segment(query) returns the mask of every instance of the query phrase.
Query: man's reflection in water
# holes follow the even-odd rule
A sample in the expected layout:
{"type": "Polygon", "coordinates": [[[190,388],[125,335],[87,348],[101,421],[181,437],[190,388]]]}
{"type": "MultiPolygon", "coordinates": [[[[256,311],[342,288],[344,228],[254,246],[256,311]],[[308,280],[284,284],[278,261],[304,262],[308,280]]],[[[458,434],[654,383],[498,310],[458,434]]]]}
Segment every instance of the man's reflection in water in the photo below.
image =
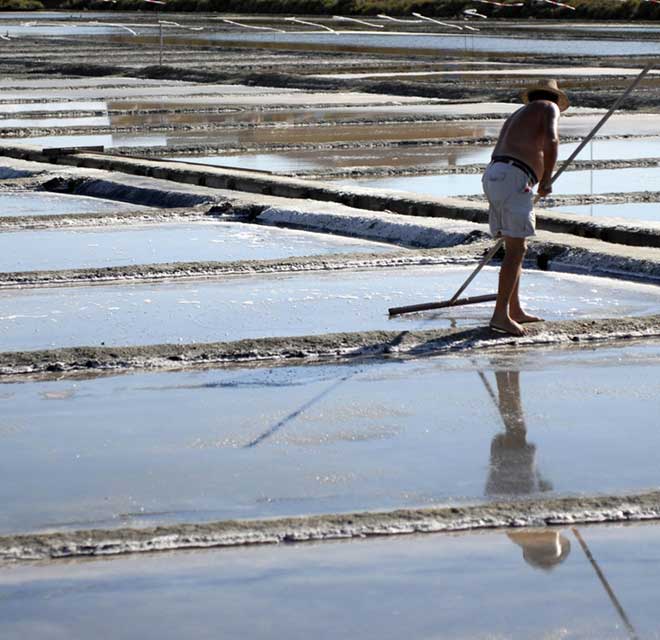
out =
{"type": "Polygon", "coordinates": [[[507,533],[508,538],[523,549],[523,559],[532,567],[547,571],[551,570],[564,561],[569,554],[571,549],[570,541],[558,531],[550,530],[546,531],[523,531],[507,533]]]}
{"type": "Polygon", "coordinates": [[[498,434],[492,439],[489,473],[485,491],[488,496],[513,496],[548,491],[552,489],[551,483],[543,479],[536,468],[535,462],[536,446],[527,442],[527,431],[521,401],[519,378],[519,371],[495,371],[499,398],[498,406],[506,431],[498,434]]]}
{"type": "MultiPolygon", "coordinates": [[[[536,468],[535,460],[536,448],[534,444],[527,442],[527,432],[521,400],[519,371],[508,370],[495,372],[499,399],[496,400],[505,429],[504,433],[497,434],[492,440],[489,472],[485,494],[495,496],[516,496],[552,490],[551,483],[543,479],[536,468]]],[[[560,564],[570,553],[570,541],[558,531],[552,530],[508,532],[507,537],[523,549],[523,557],[530,566],[548,571],[560,564]]]]}

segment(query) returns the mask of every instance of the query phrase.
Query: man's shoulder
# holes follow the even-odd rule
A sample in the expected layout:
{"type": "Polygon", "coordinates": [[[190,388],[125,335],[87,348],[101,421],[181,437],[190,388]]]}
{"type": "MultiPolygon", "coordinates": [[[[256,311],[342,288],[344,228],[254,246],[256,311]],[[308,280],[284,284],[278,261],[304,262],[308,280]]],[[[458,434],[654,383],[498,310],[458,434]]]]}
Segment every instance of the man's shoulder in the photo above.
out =
{"type": "Polygon", "coordinates": [[[528,113],[536,113],[544,115],[558,115],[560,112],[558,105],[553,102],[549,100],[536,100],[525,105],[524,109],[528,110],[528,113]]]}

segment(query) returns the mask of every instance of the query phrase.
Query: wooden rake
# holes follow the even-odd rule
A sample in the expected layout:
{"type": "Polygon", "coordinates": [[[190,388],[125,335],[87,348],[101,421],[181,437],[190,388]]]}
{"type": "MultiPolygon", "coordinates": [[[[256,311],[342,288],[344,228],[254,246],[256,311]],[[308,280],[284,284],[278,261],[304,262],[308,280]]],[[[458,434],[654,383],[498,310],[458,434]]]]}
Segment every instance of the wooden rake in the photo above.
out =
{"type": "MultiPolygon", "coordinates": [[[[490,294],[460,298],[460,296],[481,270],[485,266],[489,263],[504,243],[503,239],[499,238],[494,245],[485,255],[467,279],[449,300],[432,302],[391,308],[388,311],[390,317],[422,311],[495,301],[498,294],[490,294]]],[[[554,183],[598,132],[620,105],[632,92],[649,72],[654,65],[649,63],[633,81],[586,137],[582,141],[570,156],[552,176],[551,183],[554,183]]],[[[540,199],[538,193],[533,201],[535,205],[540,199]]]]}

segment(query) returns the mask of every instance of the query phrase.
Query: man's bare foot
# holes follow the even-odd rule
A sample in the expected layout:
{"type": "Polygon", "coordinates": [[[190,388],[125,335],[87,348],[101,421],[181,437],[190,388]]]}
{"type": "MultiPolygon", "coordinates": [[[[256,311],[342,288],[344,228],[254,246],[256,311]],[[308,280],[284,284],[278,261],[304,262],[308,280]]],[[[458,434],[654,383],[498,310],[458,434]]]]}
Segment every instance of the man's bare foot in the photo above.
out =
{"type": "Polygon", "coordinates": [[[538,322],[542,322],[543,318],[534,315],[528,314],[523,311],[517,313],[511,313],[511,318],[519,324],[531,323],[538,322]]]}
{"type": "Polygon", "coordinates": [[[490,328],[495,331],[515,336],[523,336],[525,333],[525,329],[515,321],[510,318],[497,318],[493,317],[489,324],[490,328]]]}

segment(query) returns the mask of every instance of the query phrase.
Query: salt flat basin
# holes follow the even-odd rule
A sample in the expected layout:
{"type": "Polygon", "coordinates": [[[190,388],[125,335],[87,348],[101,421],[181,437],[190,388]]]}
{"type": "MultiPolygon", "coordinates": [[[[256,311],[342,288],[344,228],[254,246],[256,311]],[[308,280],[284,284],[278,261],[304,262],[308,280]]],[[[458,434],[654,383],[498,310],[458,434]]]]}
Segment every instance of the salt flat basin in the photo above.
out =
{"type": "Polygon", "coordinates": [[[660,203],[654,202],[626,202],[622,203],[608,204],[570,205],[554,208],[551,210],[581,215],[590,216],[617,217],[629,220],[652,221],[656,222],[660,220],[660,203]]]}
{"type": "Polygon", "coordinates": [[[143,134],[121,133],[119,134],[101,134],[59,135],[7,138],[2,139],[9,144],[26,144],[40,146],[45,148],[75,146],[103,146],[107,148],[116,147],[147,146],[166,146],[168,142],[168,137],[162,133],[143,134]]]}
{"type": "MultiPolygon", "coordinates": [[[[306,94],[296,89],[287,89],[285,93],[281,89],[254,87],[239,85],[206,84],[169,81],[123,82],[121,78],[116,78],[114,82],[108,85],[89,83],[85,86],[61,86],[39,87],[11,88],[3,90],[1,98],[5,102],[20,101],[58,100],[80,100],[127,99],[132,97],[157,96],[159,100],[165,101],[169,98],[163,96],[164,88],[167,95],[172,97],[214,95],[214,102],[222,103],[228,100],[244,99],[257,102],[270,101],[271,96],[276,96],[276,102],[283,96],[290,97],[295,101],[297,93],[306,94]]],[[[420,101],[420,98],[407,98],[411,102],[420,101]]],[[[376,98],[376,103],[384,100],[376,98]]]]}
{"type": "Polygon", "coordinates": [[[0,103],[0,113],[5,114],[27,114],[35,112],[70,111],[68,112],[81,111],[107,111],[106,102],[102,101],[80,101],[52,102],[17,103],[0,103]]]}
{"type": "Polygon", "coordinates": [[[128,211],[143,209],[147,212],[148,208],[121,202],[81,196],[43,192],[36,192],[21,191],[11,192],[0,192],[0,217],[12,217],[34,215],[62,215],[80,213],[95,213],[128,211]]]}
{"type": "Polygon", "coordinates": [[[402,638],[529,638],[616,639],[656,637],[657,617],[653,604],[657,589],[657,565],[660,560],[660,528],[655,524],[578,527],[579,540],[571,529],[417,535],[375,539],[156,554],[139,556],[5,566],[0,581],[4,596],[0,605],[7,640],[52,638],[56,629],[60,637],[91,637],[100,628],[112,628],[115,638],[145,637],[198,639],[214,637],[221,620],[222,636],[258,640],[311,637],[326,640],[338,637],[392,640],[402,638]],[[623,613],[618,613],[582,548],[582,539],[623,613]]]}
{"type": "Polygon", "coordinates": [[[110,124],[108,116],[100,116],[98,117],[74,117],[60,118],[56,117],[52,118],[14,118],[0,119],[0,128],[5,129],[40,127],[59,128],[72,127],[104,127],[110,124]]]}
{"type": "Polygon", "coordinates": [[[657,417],[659,343],[615,348],[534,349],[505,354],[440,357],[414,361],[381,360],[370,364],[143,373],[101,378],[0,384],[0,457],[6,481],[0,485],[0,533],[95,528],[340,512],[525,499],[561,495],[626,493],[658,486],[657,450],[660,445],[657,417]]]}
{"type": "MultiPolygon", "coordinates": [[[[554,192],[558,195],[565,194],[569,195],[586,194],[629,193],[660,190],[660,168],[639,167],[614,169],[569,171],[564,173],[554,187],[554,192]]],[[[483,194],[481,182],[482,174],[445,174],[443,175],[432,175],[360,179],[343,179],[335,182],[338,184],[404,191],[438,197],[483,194]]]]}
{"type": "Polygon", "coordinates": [[[0,271],[23,271],[98,267],[120,265],[173,262],[222,261],[270,259],[319,254],[365,252],[388,252],[396,248],[391,245],[323,234],[228,222],[199,222],[192,224],[170,224],[125,228],[98,228],[35,230],[0,233],[0,271]],[[29,248],[39,246],[39,252],[33,252],[29,248]]]}
{"type": "Polygon", "coordinates": [[[409,32],[405,24],[401,32],[378,33],[362,31],[344,31],[338,34],[317,31],[292,33],[222,33],[212,34],[198,39],[227,43],[238,42],[244,43],[301,44],[307,45],[310,50],[347,47],[360,47],[367,51],[372,48],[398,48],[441,51],[502,52],[537,54],[556,54],[558,43],[566,51],[578,56],[631,56],[660,53],[660,44],[653,41],[629,39],[625,40],[589,39],[564,39],[560,40],[538,37],[530,38],[450,33],[440,34],[409,32]]]}
{"type": "MultiPolygon", "coordinates": [[[[0,86],[3,90],[14,89],[63,89],[81,87],[101,87],[134,86],[140,87],[149,86],[173,86],[184,84],[179,81],[159,79],[155,80],[143,78],[134,78],[122,76],[86,77],[51,77],[45,78],[22,78],[6,77],[0,81],[0,86]]],[[[227,85],[230,89],[232,85],[227,85]]]]}
{"type": "MultiPolygon", "coordinates": [[[[383,147],[355,149],[326,149],[322,155],[312,150],[297,149],[268,153],[221,154],[206,156],[175,156],[170,159],[193,163],[278,172],[307,172],[355,167],[388,167],[407,168],[419,166],[448,167],[489,162],[494,146],[458,145],[399,148],[383,147]]],[[[596,140],[578,155],[579,161],[592,158],[596,160],[650,158],[660,154],[660,138],[641,138],[637,139],[616,139],[596,140]]],[[[560,146],[560,160],[567,159],[579,143],[565,143],[560,146]]]]}
{"type": "MultiPolygon", "coordinates": [[[[325,126],[287,127],[283,126],[231,128],[196,132],[183,130],[167,132],[66,135],[4,138],[8,144],[28,143],[47,147],[85,145],[103,145],[107,147],[134,146],[181,146],[206,148],[210,145],[254,146],[259,145],[292,145],[349,142],[398,141],[495,137],[499,134],[503,121],[474,119],[454,121],[356,124],[342,123],[325,126]]],[[[660,126],[660,114],[644,114],[640,115],[613,116],[602,131],[604,135],[623,135],[656,136],[660,126]]],[[[561,134],[565,136],[585,136],[600,118],[589,115],[579,115],[564,119],[561,125],[561,134]]],[[[314,124],[325,120],[323,109],[316,115],[316,109],[307,109],[308,118],[300,118],[291,112],[284,112],[279,122],[293,124],[306,122],[314,124]]],[[[376,119],[384,107],[369,107],[376,119]]],[[[333,107],[333,112],[343,119],[345,110],[333,107]]],[[[234,117],[245,121],[245,117],[228,114],[225,121],[230,122],[234,117]]],[[[356,114],[356,118],[369,118],[369,114],[356,114]]],[[[419,109],[425,110],[429,105],[419,105],[419,109]]],[[[274,122],[267,114],[263,120],[274,122]]],[[[185,121],[187,113],[180,116],[185,121]]]]}
{"type": "MultiPolygon", "coordinates": [[[[456,76],[521,77],[532,77],[536,76],[562,78],[571,77],[630,76],[634,77],[640,74],[642,68],[612,67],[586,67],[582,66],[568,67],[536,67],[524,65],[519,67],[473,69],[461,68],[426,71],[403,71],[343,73],[315,74],[313,77],[333,79],[402,78],[428,78],[448,76],[456,76]]],[[[660,72],[656,70],[650,70],[650,75],[656,75],[660,72]]]]}
{"type": "MultiPolygon", "coordinates": [[[[438,327],[486,325],[492,311],[491,305],[463,307],[422,317],[406,316],[389,319],[386,311],[390,307],[449,298],[472,270],[466,267],[418,267],[404,270],[375,270],[226,277],[220,280],[151,284],[135,284],[6,290],[0,292],[0,351],[17,351],[71,346],[124,345],[226,341],[257,337],[303,335],[387,329],[398,331],[438,327]]],[[[610,317],[660,313],[660,287],[558,273],[528,272],[524,279],[523,296],[529,310],[550,319],[610,317]]],[[[487,268],[468,292],[475,295],[494,292],[497,288],[497,268],[487,268]]]]}

